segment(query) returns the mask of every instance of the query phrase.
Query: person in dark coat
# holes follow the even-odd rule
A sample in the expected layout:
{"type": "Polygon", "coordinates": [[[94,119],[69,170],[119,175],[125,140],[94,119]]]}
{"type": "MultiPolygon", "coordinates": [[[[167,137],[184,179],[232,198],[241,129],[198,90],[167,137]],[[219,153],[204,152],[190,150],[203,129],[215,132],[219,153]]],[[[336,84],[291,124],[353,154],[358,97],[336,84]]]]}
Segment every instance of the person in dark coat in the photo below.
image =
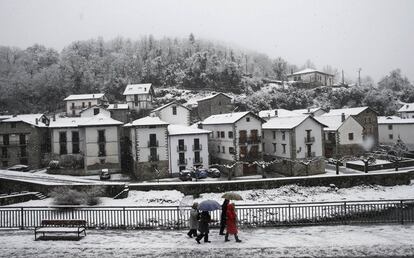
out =
{"type": "Polygon", "coordinates": [[[211,217],[208,211],[202,211],[200,215],[199,225],[199,229],[200,233],[196,238],[197,243],[200,244],[200,240],[204,237],[204,242],[208,243],[212,242],[208,240],[209,228],[209,224],[211,221],[211,217]]]}
{"type": "Polygon", "coordinates": [[[219,235],[225,235],[224,232],[224,230],[226,226],[226,217],[227,205],[229,204],[229,200],[227,199],[225,199],[222,205],[222,209],[220,223],[220,228],[219,235]]]}
{"type": "Polygon", "coordinates": [[[190,229],[189,232],[187,234],[190,238],[195,237],[197,236],[197,232],[199,221],[198,223],[199,218],[198,203],[194,202],[196,203],[193,203],[191,213],[190,211],[189,224],[190,229]]]}
{"type": "Polygon", "coordinates": [[[237,215],[235,211],[235,207],[233,203],[230,203],[227,207],[227,224],[226,222],[227,229],[225,237],[225,242],[230,241],[229,238],[229,234],[233,234],[235,237],[236,242],[241,242],[241,241],[238,237],[237,219],[237,215]]]}

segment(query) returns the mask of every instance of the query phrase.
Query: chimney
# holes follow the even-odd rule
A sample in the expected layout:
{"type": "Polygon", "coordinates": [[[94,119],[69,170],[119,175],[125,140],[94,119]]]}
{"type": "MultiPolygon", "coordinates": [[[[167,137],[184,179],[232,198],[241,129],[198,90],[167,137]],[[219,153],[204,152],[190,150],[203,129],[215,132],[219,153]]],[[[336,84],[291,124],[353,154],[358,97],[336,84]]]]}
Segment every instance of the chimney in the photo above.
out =
{"type": "Polygon", "coordinates": [[[278,117],[278,110],[276,108],[275,113],[275,117],[278,117]]]}
{"type": "Polygon", "coordinates": [[[310,113],[311,109],[310,111],[310,108],[307,108],[307,113],[310,113]]]}
{"type": "Polygon", "coordinates": [[[93,93],[93,97],[94,99],[94,95],[93,93]]]}
{"type": "Polygon", "coordinates": [[[35,119],[35,124],[38,125],[38,118],[35,119]]]}
{"type": "Polygon", "coordinates": [[[341,116],[341,122],[344,122],[345,120],[345,113],[342,113],[341,116]]]}
{"type": "Polygon", "coordinates": [[[144,91],[146,91],[146,88],[144,88],[144,91]]]}

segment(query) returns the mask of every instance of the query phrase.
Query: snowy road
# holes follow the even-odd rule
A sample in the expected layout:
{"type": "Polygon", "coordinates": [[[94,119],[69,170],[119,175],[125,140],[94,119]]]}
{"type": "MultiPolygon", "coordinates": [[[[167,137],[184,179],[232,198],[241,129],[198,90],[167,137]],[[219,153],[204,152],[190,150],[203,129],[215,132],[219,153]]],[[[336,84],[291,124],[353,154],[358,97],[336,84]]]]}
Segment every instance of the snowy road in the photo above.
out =
{"type": "Polygon", "coordinates": [[[414,256],[414,225],[370,225],[366,226],[324,226],[243,230],[240,234],[243,243],[235,243],[233,238],[228,244],[217,234],[217,230],[213,230],[210,237],[211,243],[204,243],[200,245],[185,235],[186,231],[154,231],[89,230],[86,237],[78,241],[34,241],[33,231],[5,230],[0,230],[0,257],[133,257],[270,257],[331,257],[374,256],[378,257],[403,256],[414,256]]]}

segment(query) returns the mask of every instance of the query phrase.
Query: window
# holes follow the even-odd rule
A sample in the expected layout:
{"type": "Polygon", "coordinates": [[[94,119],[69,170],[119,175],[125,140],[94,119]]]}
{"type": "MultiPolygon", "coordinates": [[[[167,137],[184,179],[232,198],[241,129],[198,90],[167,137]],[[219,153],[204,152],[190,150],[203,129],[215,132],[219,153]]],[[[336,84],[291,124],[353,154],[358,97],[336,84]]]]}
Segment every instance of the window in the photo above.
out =
{"type": "Polygon", "coordinates": [[[90,101],[89,103],[88,101],[88,107],[91,107],[92,106],[90,101]]]}
{"type": "Polygon", "coordinates": [[[59,139],[60,151],[60,155],[68,154],[67,153],[67,143],[66,132],[59,132],[59,139]]]}
{"type": "Polygon", "coordinates": [[[225,153],[225,148],[226,147],[222,146],[222,153],[225,153]]]}
{"type": "Polygon", "coordinates": [[[233,137],[233,133],[234,132],[230,131],[228,133],[228,138],[232,139],[233,137]]]}
{"type": "Polygon", "coordinates": [[[16,128],[16,123],[12,122],[14,123],[11,123],[11,128],[16,128]]]}
{"type": "Polygon", "coordinates": [[[276,139],[276,131],[272,131],[273,137],[273,139],[276,139]]]}
{"type": "Polygon", "coordinates": [[[150,156],[149,160],[152,161],[158,161],[158,159],[157,148],[151,148],[150,151],[150,156]]]}
{"type": "MultiPolygon", "coordinates": [[[[156,136],[158,135],[154,134],[150,134],[149,137],[149,147],[158,147],[157,137],[156,136]]],[[[181,144],[184,145],[184,142],[181,144]]]]}
{"type": "Polygon", "coordinates": [[[201,163],[200,154],[201,153],[197,151],[195,152],[194,153],[194,163],[201,163]]]}
{"type": "Polygon", "coordinates": [[[276,148],[277,144],[276,146],[276,143],[273,143],[273,152],[276,152],[277,149],[276,148]]]}
{"type": "Polygon", "coordinates": [[[134,95],[134,102],[135,106],[138,106],[138,95],[134,95]]]}
{"type": "Polygon", "coordinates": [[[194,150],[201,150],[201,146],[200,143],[199,138],[195,138],[194,141],[194,150]]]}
{"type": "Polygon", "coordinates": [[[72,102],[71,108],[74,109],[75,109],[75,103],[72,102]]]}
{"type": "Polygon", "coordinates": [[[98,143],[99,147],[98,157],[99,155],[99,157],[103,157],[106,156],[106,146],[105,142],[100,142],[98,143]]]}
{"type": "Polygon", "coordinates": [[[173,105],[172,110],[173,115],[177,115],[177,108],[178,107],[174,106],[173,105]]]}
{"type": "Polygon", "coordinates": [[[20,149],[20,153],[21,157],[27,157],[27,151],[26,146],[21,146],[20,149]]]}
{"type": "Polygon", "coordinates": [[[229,152],[230,154],[234,154],[234,147],[229,147],[229,152]]]}
{"type": "Polygon", "coordinates": [[[286,144],[282,144],[283,150],[283,154],[286,154],[286,144]]]}
{"type": "Polygon", "coordinates": [[[354,138],[354,137],[353,133],[348,133],[348,138],[349,140],[353,140],[354,138]]]}
{"type": "Polygon", "coordinates": [[[8,134],[4,134],[3,137],[3,145],[9,145],[9,135],[8,134]]]}
{"type": "Polygon", "coordinates": [[[250,117],[246,117],[246,122],[250,122],[250,117]]]}
{"type": "Polygon", "coordinates": [[[24,134],[20,134],[19,137],[19,142],[21,145],[25,145],[26,143],[26,135],[24,134]]]}
{"type": "Polygon", "coordinates": [[[85,108],[85,102],[82,102],[82,108],[85,108]]]}
{"type": "Polygon", "coordinates": [[[179,151],[185,151],[185,146],[184,139],[179,139],[178,142],[178,147],[179,151]]]}
{"type": "Polygon", "coordinates": [[[0,157],[4,158],[8,158],[8,151],[7,147],[2,147],[2,156],[0,157]]]}
{"type": "Polygon", "coordinates": [[[221,131],[221,138],[225,138],[225,132],[223,131],[221,131]]]}
{"type": "Polygon", "coordinates": [[[393,129],[393,125],[391,124],[389,124],[388,127],[389,130],[392,130],[393,129]]]}
{"type": "Polygon", "coordinates": [[[72,131],[72,153],[74,154],[78,154],[80,152],[79,145],[79,132],[75,131],[72,131]]]}
{"type": "Polygon", "coordinates": [[[75,116],[76,114],[75,110],[72,110],[72,115],[75,116]]]}
{"type": "Polygon", "coordinates": [[[98,142],[106,142],[105,135],[105,130],[98,130],[98,142]]]}
{"type": "Polygon", "coordinates": [[[220,133],[221,132],[217,131],[217,138],[220,138],[220,133]]]}
{"type": "Polygon", "coordinates": [[[285,140],[286,138],[285,132],[283,130],[282,135],[282,140],[285,140]]]}
{"type": "Polygon", "coordinates": [[[100,113],[100,109],[98,108],[94,108],[93,113],[94,111],[94,115],[98,115],[100,113]]]}
{"type": "Polygon", "coordinates": [[[220,146],[217,146],[217,152],[220,153],[220,146]]]}
{"type": "Polygon", "coordinates": [[[393,138],[393,134],[389,134],[389,139],[392,140],[393,138]]]}

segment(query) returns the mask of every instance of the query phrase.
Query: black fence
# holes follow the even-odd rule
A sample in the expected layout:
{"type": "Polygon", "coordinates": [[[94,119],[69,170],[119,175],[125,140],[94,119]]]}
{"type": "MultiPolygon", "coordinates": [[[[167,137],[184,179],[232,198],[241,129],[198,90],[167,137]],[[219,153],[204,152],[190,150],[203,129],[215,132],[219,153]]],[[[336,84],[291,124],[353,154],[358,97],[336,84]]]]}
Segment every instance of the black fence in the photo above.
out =
{"type": "MultiPolygon", "coordinates": [[[[293,203],[271,204],[236,205],[239,223],[240,227],[258,227],[281,226],[347,224],[360,223],[409,223],[414,222],[414,199],[400,200],[363,201],[331,202],[293,203]]],[[[86,220],[89,228],[153,229],[178,229],[187,227],[190,207],[168,206],[127,207],[111,206],[102,207],[80,206],[55,206],[51,207],[0,207],[0,228],[32,228],[40,225],[42,220],[49,219],[79,219],[86,220]]],[[[220,210],[210,212],[213,220],[211,227],[219,227],[220,210]]]]}

